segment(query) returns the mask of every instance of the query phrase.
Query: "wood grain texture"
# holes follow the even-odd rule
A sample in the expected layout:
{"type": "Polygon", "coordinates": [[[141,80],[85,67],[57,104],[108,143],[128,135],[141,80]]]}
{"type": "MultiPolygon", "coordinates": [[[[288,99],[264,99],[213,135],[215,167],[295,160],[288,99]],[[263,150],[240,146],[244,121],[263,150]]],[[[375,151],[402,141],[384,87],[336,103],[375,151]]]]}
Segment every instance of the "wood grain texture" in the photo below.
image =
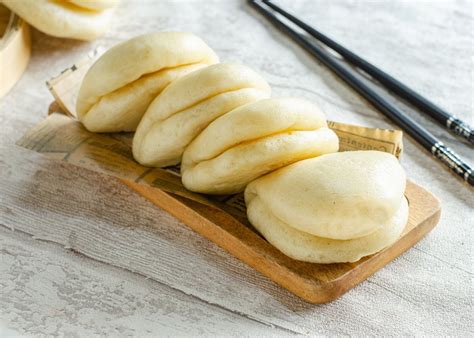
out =
{"type": "Polygon", "coordinates": [[[123,179],[121,181],[155,204],[180,220],[194,230],[294,294],[311,303],[324,303],[334,300],[374,273],[414,245],[437,225],[440,217],[441,207],[438,199],[426,190],[412,182],[408,182],[405,194],[409,202],[410,208],[408,222],[401,238],[391,246],[378,253],[362,259],[355,263],[335,264],[313,264],[295,260],[283,254],[245,224],[222,210],[218,210],[185,198],[127,180],[123,179]]]}
{"type": "MultiPolygon", "coordinates": [[[[81,327],[81,336],[126,336],[130,335],[143,336],[176,336],[186,332],[215,335],[225,332],[226,336],[240,336],[249,331],[258,335],[279,333],[279,330],[242,317],[225,309],[206,303],[169,287],[146,278],[103,263],[95,262],[58,246],[35,240],[28,235],[8,230],[2,227],[0,231],[0,285],[2,289],[0,314],[2,319],[0,326],[9,320],[19,328],[16,332],[22,335],[36,335],[40,330],[44,335],[61,336],[75,336],[79,333],[77,328],[81,327]],[[105,325],[97,325],[96,317],[102,318],[105,325]],[[44,260],[51,262],[46,266],[41,265],[44,260]]],[[[7,337],[15,332],[4,331],[0,328],[0,336],[7,337]]]]}
{"type": "MultiPolygon", "coordinates": [[[[402,163],[411,179],[426,187],[441,199],[443,211],[439,225],[413,248],[333,303],[315,306],[302,301],[211,243],[115,180],[79,169],[59,164],[13,145],[21,134],[44,118],[52,98],[43,82],[99,45],[108,46],[138,34],[160,30],[181,30],[195,32],[214,48],[224,61],[244,63],[259,71],[271,84],[274,96],[296,96],[306,98],[321,106],[329,118],[355,124],[391,128],[396,127],[342,83],[325,68],[300,50],[240,1],[144,1],[122,1],[111,29],[100,41],[88,43],[52,38],[33,30],[33,55],[27,70],[18,83],[0,102],[0,222],[3,226],[29,232],[36,239],[56,242],[95,259],[126,269],[147,274],[168,287],[156,289],[156,295],[176,289],[199,302],[209,303],[229,310],[221,315],[236,321],[237,332],[250,335],[258,328],[249,325],[248,318],[276,327],[274,332],[286,335],[290,332],[333,335],[472,335],[472,278],[473,208],[472,191],[409,138],[405,138],[405,149],[402,163]],[[96,242],[94,247],[87,247],[77,237],[75,229],[81,229],[96,242]],[[121,250],[131,243],[135,246],[130,260],[121,250]],[[118,246],[110,247],[103,244],[106,239],[113,239],[118,246]]],[[[333,38],[467,121],[473,121],[472,47],[474,24],[471,2],[466,1],[442,1],[438,2],[410,1],[283,1],[280,4],[319,28],[333,38]]],[[[90,333],[89,326],[111,333],[117,322],[109,320],[120,311],[113,307],[104,314],[100,309],[91,308],[87,324],[65,316],[59,325],[54,324],[53,317],[42,300],[37,303],[20,302],[25,317],[40,316],[36,324],[14,311],[10,318],[1,313],[2,325],[20,331],[29,326],[28,334],[44,334],[60,325],[80,335],[90,333]]],[[[23,288],[17,277],[27,271],[33,277],[60,260],[62,266],[73,266],[82,277],[77,277],[79,281],[105,273],[105,267],[92,272],[93,260],[85,258],[78,261],[59,248],[38,256],[38,247],[22,237],[17,238],[26,253],[39,258],[31,261],[31,268],[15,263],[20,257],[1,262],[9,268],[16,266],[8,276],[8,284],[23,288]]],[[[401,108],[470,162],[474,163],[472,149],[408,106],[401,108]]],[[[164,298],[162,308],[166,308],[171,322],[179,322],[194,315],[185,311],[187,301],[173,296],[177,304],[183,304],[183,315],[164,298]]],[[[82,289],[93,292],[92,285],[70,283],[71,294],[65,294],[71,312],[80,312],[84,304],[69,300],[82,289]]],[[[193,335],[216,334],[203,323],[183,328],[182,334],[193,335]]],[[[129,320],[120,323],[130,335],[142,332],[129,320]]],[[[144,307],[135,318],[153,318],[154,308],[144,307]]],[[[4,297],[5,289],[0,287],[0,308],[11,309],[12,304],[4,297]]],[[[129,290],[131,296],[144,303],[148,296],[145,292],[129,290]]],[[[41,275],[33,282],[39,295],[45,282],[41,275]]],[[[158,331],[169,324],[155,321],[149,326],[158,331]]],[[[122,292],[116,283],[107,284],[112,292],[122,292]]],[[[143,287],[149,291],[156,283],[151,281],[143,287]]],[[[41,247],[52,248],[53,244],[43,243],[41,247]]]]}

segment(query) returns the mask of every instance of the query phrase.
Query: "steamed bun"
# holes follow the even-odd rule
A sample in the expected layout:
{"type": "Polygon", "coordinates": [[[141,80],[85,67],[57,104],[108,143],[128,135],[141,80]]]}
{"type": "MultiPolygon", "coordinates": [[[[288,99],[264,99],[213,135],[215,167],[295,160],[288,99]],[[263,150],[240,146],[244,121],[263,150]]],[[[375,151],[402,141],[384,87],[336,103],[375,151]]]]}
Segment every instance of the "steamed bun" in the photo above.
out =
{"type": "Polygon", "coordinates": [[[182,180],[185,187],[192,191],[211,194],[229,194],[241,192],[249,182],[269,172],[297,161],[338,151],[338,139],[334,132],[328,129],[325,117],[318,107],[305,100],[293,98],[278,98],[274,99],[266,99],[242,106],[220,117],[210,124],[184,151],[181,167],[182,180]]]}
{"type": "Polygon", "coordinates": [[[89,131],[98,132],[109,132],[134,131],[152,100],[170,83],[180,77],[207,66],[218,62],[218,57],[202,40],[193,34],[177,32],[162,32],[142,35],[116,45],[103,54],[92,66],[85,76],[80,88],[76,106],[78,118],[89,131]]]}
{"type": "Polygon", "coordinates": [[[108,27],[113,14],[113,8],[117,2],[112,0],[99,0],[95,1],[81,0],[68,1],[48,0],[0,0],[3,4],[21,17],[35,28],[51,36],[84,40],[92,40],[104,34],[108,27]],[[96,7],[91,10],[92,5],[96,7]]]}
{"type": "Polygon", "coordinates": [[[198,134],[217,118],[238,107],[270,96],[270,88],[266,81],[257,73],[248,67],[236,64],[217,64],[196,71],[173,82],[151,103],[137,129],[133,142],[133,153],[136,160],[140,163],[147,166],[161,167],[179,163],[184,150],[198,134]]]}
{"type": "Polygon", "coordinates": [[[250,205],[254,198],[258,198],[276,217],[294,228],[316,236],[340,240],[352,239],[369,235],[390,219],[400,207],[404,197],[406,179],[404,171],[396,158],[391,154],[375,151],[350,151],[330,154],[298,162],[255,180],[247,188],[245,192],[246,203],[250,205]]]}
{"type": "Polygon", "coordinates": [[[294,259],[314,263],[326,264],[328,263],[351,262],[357,261],[363,257],[373,254],[393,244],[400,236],[404,229],[408,219],[408,205],[406,199],[403,199],[401,204],[393,216],[388,220],[384,222],[373,232],[366,236],[345,240],[338,240],[320,237],[298,230],[277,218],[263,203],[261,199],[255,197],[247,207],[248,211],[248,218],[251,223],[269,242],[286,255],[294,259]]]}

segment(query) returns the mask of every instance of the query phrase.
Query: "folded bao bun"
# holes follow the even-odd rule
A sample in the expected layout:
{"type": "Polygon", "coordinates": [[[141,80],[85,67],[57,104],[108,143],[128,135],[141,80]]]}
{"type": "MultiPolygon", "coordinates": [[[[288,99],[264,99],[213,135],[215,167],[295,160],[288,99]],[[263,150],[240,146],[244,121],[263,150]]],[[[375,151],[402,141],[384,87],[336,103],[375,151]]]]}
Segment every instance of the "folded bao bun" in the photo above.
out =
{"type": "Polygon", "coordinates": [[[248,219],[257,230],[274,246],[286,255],[294,259],[314,263],[326,264],[331,263],[353,262],[357,261],[361,258],[375,253],[393,244],[401,235],[404,229],[408,219],[408,204],[404,197],[398,209],[392,217],[373,232],[367,236],[346,240],[337,240],[315,236],[302,231],[297,230],[279,219],[265,206],[261,199],[255,197],[247,207],[248,219]]]}
{"type": "Polygon", "coordinates": [[[93,132],[109,132],[134,131],[152,100],[172,81],[193,71],[218,62],[218,57],[202,40],[193,34],[174,32],[163,32],[143,35],[115,45],[100,57],[89,70],[83,79],[78,96],[76,108],[78,117],[87,129],[93,132]]]}
{"type": "Polygon", "coordinates": [[[133,140],[133,154],[136,160],[143,165],[158,167],[176,164],[180,162],[185,147],[205,128],[215,119],[238,107],[270,96],[270,88],[266,81],[258,74],[246,66],[235,64],[217,64],[194,72],[171,83],[149,106],[138,127],[133,140]]]}
{"type": "MultiPolygon", "coordinates": [[[[113,12],[113,8],[108,8],[100,11],[87,9],[83,6],[79,6],[72,2],[52,0],[1,0],[3,4],[21,17],[30,24],[39,30],[49,35],[59,37],[86,40],[92,40],[105,33],[109,25],[113,12]]],[[[82,1],[76,0],[75,3],[94,3],[100,6],[101,1],[82,1]]],[[[114,3],[109,0],[104,3],[114,3]]]]}
{"type": "Polygon", "coordinates": [[[119,0],[68,0],[69,2],[81,7],[92,10],[103,10],[114,7],[118,4],[119,0]]]}
{"type": "Polygon", "coordinates": [[[263,99],[243,106],[220,117],[210,124],[186,149],[183,155],[181,169],[183,185],[191,191],[212,194],[230,194],[242,191],[249,182],[269,172],[297,161],[338,151],[338,139],[335,133],[328,128],[324,114],[316,106],[305,100],[293,98],[263,99]]]}
{"type": "MultiPolygon", "coordinates": [[[[315,236],[339,240],[350,240],[370,235],[388,223],[400,208],[403,201],[406,181],[404,170],[393,155],[376,151],[351,151],[331,154],[298,162],[262,177],[249,184],[245,192],[246,207],[251,210],[254,199],[263,204],[265,210],[283,223],[295,229],[315,236]]],[[[259,222],[265,220],[266,215],[260,218],[251,216],[259,222]]]]}

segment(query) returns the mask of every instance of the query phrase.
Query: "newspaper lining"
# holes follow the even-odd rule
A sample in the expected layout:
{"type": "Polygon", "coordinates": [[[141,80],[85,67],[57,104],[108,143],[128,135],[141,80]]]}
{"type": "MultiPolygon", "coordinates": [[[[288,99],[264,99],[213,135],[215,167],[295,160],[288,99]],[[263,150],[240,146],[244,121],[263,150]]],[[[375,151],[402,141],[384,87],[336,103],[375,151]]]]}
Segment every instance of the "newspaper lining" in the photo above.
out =
{"type": "MultiPolygon", "coordinates": [[[[183,187],[179,174],[179,165],[167,168],[148,168],[137,163],[133,158],[131,147],[133,133],[98,134],[87,131],[75,118],[75,103],[81,80],[97,55],[95,51],[85,59],[75,64],[47,82],[48,87],[55,99],[57,104],[50,107],[50,115],[30,130],[16,143],[20,146],[41,153],[49,157],[66,162],[98,172],[157,188],[169,193],[184,197],[215,208],[222,209],[240,218],[245,217],[245,205],[242,194],[227,196],[210,196],[191,192],[183,187]]],[[[402,132],[397,130],[390,130],[365,127],[345,124],[338,122],[328,121],[329,127],[338,135],[340,142],[340,151],[363,150],[376,150],[390,153],[399,158],[402,152],[402,132]]]]}

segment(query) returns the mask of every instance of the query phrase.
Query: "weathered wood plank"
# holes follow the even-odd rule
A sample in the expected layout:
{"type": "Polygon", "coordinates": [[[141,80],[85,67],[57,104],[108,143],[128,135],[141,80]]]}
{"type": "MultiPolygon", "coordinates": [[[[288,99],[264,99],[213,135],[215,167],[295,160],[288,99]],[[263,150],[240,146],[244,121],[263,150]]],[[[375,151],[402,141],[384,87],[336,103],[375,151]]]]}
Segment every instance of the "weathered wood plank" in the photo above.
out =
{"type": "Polygon", "coordinates": [[[6,334],[36,335],[40,332],[47,335],[60,336],[91,336],[95,335],[122,336],[130,335],[139,336],[174,336],[186,334],[239,336],[250,334],[254,335],[268,335],[285,332],[243,317],[227,310],[209,304],[166,286],[106,264],[96,262],[58,246],[34,240],[27,235],[0,227],[0,285],[2,289],[0,296],[1,335],[6,334]],[[3,332],[7,324],[10,331],[3,332]]]}

